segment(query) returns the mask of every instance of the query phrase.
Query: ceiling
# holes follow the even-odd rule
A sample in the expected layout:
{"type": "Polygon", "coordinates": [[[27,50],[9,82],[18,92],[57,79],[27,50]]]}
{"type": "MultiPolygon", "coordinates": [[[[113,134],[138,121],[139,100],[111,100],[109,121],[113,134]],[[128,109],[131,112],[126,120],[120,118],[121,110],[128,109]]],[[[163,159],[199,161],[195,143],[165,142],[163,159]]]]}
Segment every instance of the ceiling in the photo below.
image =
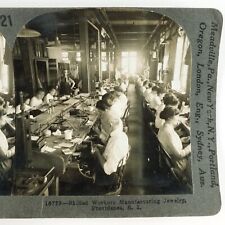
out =
{"type": "Polygon", "coordinates": [[[95,8],[91,9],[79,9],[65,10],[54,13],[45,14],[34,19],[27,24],[28,28],[34,29],[40,32],[44,38],[48,38],[49,41],[53,41],[57,35],[63,44],[72,44],[79,42],[79,19],[85,16],[94,24],[98,27],[103,27],[109,35],[114,44],[122,48],[139,48],[144,46],[149,38],[163,27],[169,25],[170,19],[154,12],[146,10],[142,10],[131,8],[95,8]],[[163,18],[163,24],[161,23],[163,18]]]}

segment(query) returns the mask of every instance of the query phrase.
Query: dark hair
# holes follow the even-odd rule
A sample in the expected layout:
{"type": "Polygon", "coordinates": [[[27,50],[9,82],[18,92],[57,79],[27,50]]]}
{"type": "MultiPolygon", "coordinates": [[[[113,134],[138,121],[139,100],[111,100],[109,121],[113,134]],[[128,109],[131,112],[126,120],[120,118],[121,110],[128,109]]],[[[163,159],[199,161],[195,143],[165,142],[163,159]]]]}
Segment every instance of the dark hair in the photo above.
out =
{"type": "Polygon", "coordinates": [[[118,91],[117,91],[113,90],[115,91],[110,91],[110,93],[114,99],[114,100],[120,96],[120,92],[119,94],[118,91]]]}
{"type": "Polygon", "coordinates": [[[165,109],[160,113],[160,118],[166,120],[170,119],[170,118],[174,117],[174,116],[179,114],[179,110],[177,108],[166,106],[168,107],[163,108],[165,109]]]}
{"type": "Polygon", "coordinates": [[[157,95],[159,95],[165,93],[165,89],[161,87],[158,87],[157,91],[157,95]]]}
{"type": "Polygon", "coordinates": [[[177,105],[179,101],[177,97],[173,94],[172,93],[168,93],[164,95],[166,96],[163,97],[163,101],[166,106],[169,105],[173,106],[177,105]]]}
{"type": "Polygon", "coordinates": [[[51,90],[55,90],[57,89],[53,86],[50,86],[48,89],[49,92],[53,91],[51,90]]]}
{"type": "Polygon", "coordinates": [[[100,81],[98,86],[99,88],[103,87],[103,83],[101,82],[100,81]]]}
{"type": "Polygon", "coordinates": [[[46,92],[44,90],[40,88],[40,89],[37,90],[36,94],[39,94],[43,92],[44,93],[46,92]]]}
{"type": "Polygon", "coordinates": [[[154,86],[152,87],[152,91],[153,91],[157,92],[158,90],[158,86],[154,86]]]}
{"type": "Polygon", "coordinates": [[[0,106],[5,104],[5,100],[1,97],[0,98],[0,106]]]}
{"type": "Polygon", "coordinates": [[[96,104],[96,108],[100,110],[105,111],[106,107],[106,106],[103,101],[104,100],[99,100],[96,104]]]}
{"type": "Polygon", "coordinates": [[[117,80],[118,83],[121,83],[122,81],[121,77],[120,79],[119,77],[117,80]]]}
{"type": "Polygon", "coordinates": [[[106,107],[111,107],[112,106],[114,101],[116,97],[114,92],[111,92],[107,93],[102,96],[102,100],[106,107]]]}
{"type": "Polygon", "coordinates": [[[115,86],[114,89],[116,92],[123,92],[122,88],[119,86],[115,86]]]}
{"type": "Polygon", "coordinates": [[[155,85],[151,82],[149,82],[148,87],[151,88],[155,85]]]}
{"type": "Polygon", "coordinates": [[[146,79],[143,83],[143,86],[148,85],[149,85],[149,81],[147,80],[146,79]]]}

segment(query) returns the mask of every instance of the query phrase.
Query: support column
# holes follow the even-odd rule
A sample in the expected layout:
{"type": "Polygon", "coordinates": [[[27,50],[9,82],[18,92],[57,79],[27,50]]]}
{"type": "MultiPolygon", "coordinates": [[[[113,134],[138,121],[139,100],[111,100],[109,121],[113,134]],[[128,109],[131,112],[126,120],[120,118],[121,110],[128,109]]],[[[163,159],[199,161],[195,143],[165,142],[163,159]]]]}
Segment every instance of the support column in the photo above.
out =
{"type": "Polygon", "coordinates": [[[91,91],[91,83],[89,65],[89,47],[88,28],[88,22],[84,15],[80,17],[79,22],[80,43],[81,53],[81,72],[82,88],[82,92],[85,93],[90,93],[91,91]]]}
{"type": "Polygon", "coordinates": [[[109,44],[109,40],[107,40],[106,43],[106,52],[107,64],[108,62],[107,66],[107,70],[109,81],[110,79],[110,51],[109,44]]]}
{"type": "Polygon", "coordinates": [[[98,48],[97,46],[98,56],[98,67],[99,77],[99,81],[102,81],[102,76],[101,61],[101,37],[99,29],[98,31],[98,37],[97,44],[98,48]]]}
{"type": "Polygon", "coordinates": [[[29,81],[30,79],[31,83],[31,87],[29,83],[26,85],[29,90],[26,90],[31,94],[35,94],[37,88],[35,76],[34,61],[33,62],[34,55],[33,51],[32,40],[29,38],[18,38],[20,48],[22,59],[23,66],[24,70],[24,80],[29,81]]]}
{"type": "Polygon", "coordinates": [[[117,47],[114,51],[114,59],[115,75],[115,76],[116,81],[119,77],[120,79],[120,74],[122,70],[121,59],[121,52],[117,47]]]}

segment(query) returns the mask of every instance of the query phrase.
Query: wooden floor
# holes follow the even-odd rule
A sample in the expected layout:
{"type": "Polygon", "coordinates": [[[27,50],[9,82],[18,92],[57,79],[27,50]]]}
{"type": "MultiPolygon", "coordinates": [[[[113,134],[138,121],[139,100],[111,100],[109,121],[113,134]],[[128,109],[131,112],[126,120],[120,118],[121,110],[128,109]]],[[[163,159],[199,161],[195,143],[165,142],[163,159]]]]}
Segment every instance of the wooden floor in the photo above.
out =
{"type": "Polygon", "coordinates": [[[126,195],[133,194],[131,195],[154,194],[166,194],[181,193],[185,193],[188,191],[184,187],[180,187],[172,177],[165,170],[163,173],[158,171],[158,160],[157,147],[152,133],[149,128],[149,124],[144,120],[144,115],[142,103],[142,99],[138,92],[135,88],[135,84],[130,84],[128,90],[128,98],[131,106],[128,121],[129,128],[128,133],[129,143],[131,147],[131,151],[130,156],[127,162],[123,182],[123,186],[121,194],[126,195]]]}

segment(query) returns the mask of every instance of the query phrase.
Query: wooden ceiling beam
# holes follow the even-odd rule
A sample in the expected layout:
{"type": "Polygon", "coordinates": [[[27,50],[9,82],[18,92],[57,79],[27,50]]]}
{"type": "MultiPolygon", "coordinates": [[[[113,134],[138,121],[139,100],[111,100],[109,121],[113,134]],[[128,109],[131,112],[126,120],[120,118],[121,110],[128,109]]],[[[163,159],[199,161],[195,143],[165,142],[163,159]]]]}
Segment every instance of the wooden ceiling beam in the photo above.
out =
{"type": "Polygon", "coordinates": [[[124,32],[145,32],[152,33],[156,26],[150,25],[142,25],[144,26],[136,25],[114,25],[112,26],[115,33],[124,32]]]}
{"type": "Polygon", "coordinates": [[[147,25],[156,26],[159,22],[159,20],[136,20],[132,19],[132,16],[131,18],[127,20],[123,20],[123,19],[121,20],[120,18],[116,20],[112,20],[109,22],[113,25],[127,25],[142,26],[147,25]]]}

